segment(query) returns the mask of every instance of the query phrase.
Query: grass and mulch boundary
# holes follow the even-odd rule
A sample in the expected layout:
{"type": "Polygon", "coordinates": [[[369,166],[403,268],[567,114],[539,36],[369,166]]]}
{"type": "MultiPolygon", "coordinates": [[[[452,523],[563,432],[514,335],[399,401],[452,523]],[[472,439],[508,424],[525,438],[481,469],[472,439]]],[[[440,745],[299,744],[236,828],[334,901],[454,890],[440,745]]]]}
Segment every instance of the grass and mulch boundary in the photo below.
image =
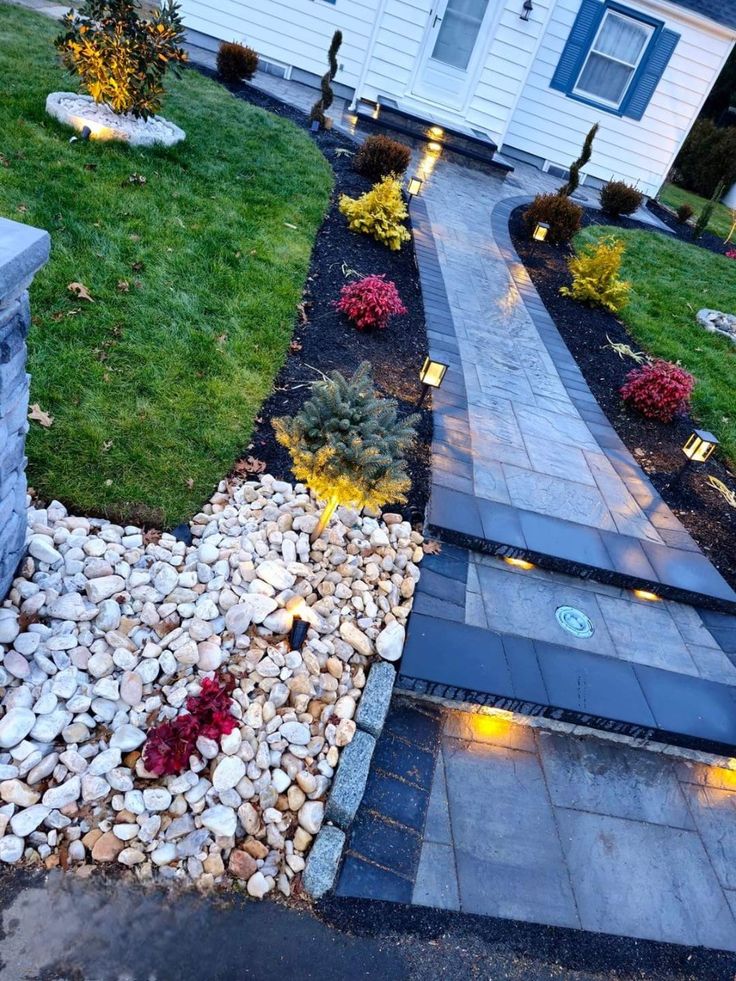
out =
{"type": "MultiPolygon", "coordinates": [[[[673,213],[682,205],[686,204],[693,208],[694,216],[693,220],[700,214],[707,203],[707,199],[671,183],[665,183],[659,193],[656,200],[649,205],[652,210],[678,232],[682,231],[687,232],[677,221],[673,213]]],[[[728,236],[732,224],[731,209],[722,203],[717,201],[707,227],[709,234],[722,246],[715,251],[723,251],[730,247],[736,247],[733,242],[730,246],[724,245],[724,241],[728,236]]]]}
{"type": "MultiPolygon", "coordinates": [[[[223,83],[236,97],[278,115],[306,130],[329,162],[335,179],[327,214],[318,232],[288,356],[257,416],[252,437],[233,469],[233,475],[242,476],[260,465],[275,476],[290,481],[294,479],[288,452],[276,442],[271,419],[296,413],[310,392],[308,386],[333,370],[351,375],[363,361],[370,361],[378,395],[396,400],[401,419],[418,412],[417,439],[406,457],[412,485],[405,503],[386,506],[416,523],[421,523],[429,496],[431,475],[432,412],[430,406],[416,407],[423,390],[418,376],[427,348],[424,308],[413,239],[394,252],[367,236],[350,232],[338,206],[342,193],[355,198],[371,188],[371,182],[353,170],[352,158],[359,144],[335,129],[311,133],[307,115],[245,82],[240,84],[223,83]],[[342,287],[364,275],[382,274],[395,283],[408,314],[393,317],[384,330],[359,331],[333,307],[342,287]]],[[[200,68],[203,73],[217,77],[210,69],[200,68]]]]}
{"type": "Polygon", "coordinates": [[[727,379],[736,377],[736,347],[725,339],[712,336],[694,323],[696,311],[688,308],[687,290],[698,292],[709,287],[702,271],[714,262],[718,265],[717,279],[728,278],[727,291],[736,310],[736,265],[688,243],[689,232],[683,229],[681,241],[662,232],[644,231],[639,223],[624,218],[615,223],[594,210],[586,211],[583,230],[575,244],[614,232],[627,243],[622,275],[633,282],[630,304],[617,316],[600,308],[588,307],[558,293],[570,280],[567,264],[572,249],[539,244],[533,250],[521,218],[523,207],[513,212],[510,223],[511,239],[536,288],[605,415],[667,503],[728,582],[736,587],[736,512],[706,480],[709,474],[736,490],[736,477],[731,467],[736,440],[736,419],[722,414],[731,390],[727,379]],[[624,405],[619,393],[626,375],[637,363],[613,350],[612,344],[622,344],[654,356],[681,361],[701,382],[696,388],[692,414],[666,424],[647,419],[624,405]],[[674,480],[686,460],[681,448],[695,425],[713,430],[722,439],[723,447],[704,467],[693,469],[674,480]],[[682,308],[679,320],[674,314],[682,308]]]}

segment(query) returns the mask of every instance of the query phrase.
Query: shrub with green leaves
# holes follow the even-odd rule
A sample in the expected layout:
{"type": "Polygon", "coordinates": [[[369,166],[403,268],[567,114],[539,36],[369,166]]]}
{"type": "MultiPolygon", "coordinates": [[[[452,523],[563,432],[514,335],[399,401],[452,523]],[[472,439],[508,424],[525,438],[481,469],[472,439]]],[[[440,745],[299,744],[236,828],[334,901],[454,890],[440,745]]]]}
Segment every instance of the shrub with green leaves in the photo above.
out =
{"type": "Polygon", "coordinates": [[[318,498],[327,502],[317,527],[312,535],[313,542],[320,536],[336,507],[342,505],[360,509],[367,506],[378,509],[389,503],[403,502],[411,485],[403,456],[415,438],[416,415],[400,420],[396,400],[380,398],[375,392],[369,362],[364,362],[349,380],[337,371],[312,386],[312,394],[295,416],[274,419],[273,424],[278,442],[289,450],[296,479],[307,484],[318,498]]]}
{"type": "Polygon", "coordinates": [[[693,238],[696,240],[702,237],[706,230],[710,221],[716,205],[719,202],[725,191],[725,182],[720,182],[716,187],[711,198],[706,202],[696,220],[693,231],[693,238]]]}
{"type": "Polygon", "coordinates": [[[614,217],[632,214],[642,205],[643,195],[637,188],[622,181],[611,181],[601,189],[600,196],[602,209],[605,213],[614,217]]]}
{"type": "Polygon", "coordinates": [[[187,60],[187,54],[181,46],[184,35],[178,4],[173,0],[168,0],[148,18],[141,16],[138,0],[86,0],[77,10],[70,10],[62,20],[67,32],[56,38],[54,43],[70,73],[78,75],[83,86],[96,103],[103,103],[117,114],[128,114],[145,120],[159,111],[164,91],[163,80],[168,67],[187,60]]]}
{"type": "Polygon", "coordinates": [[[676,183],[703,197],[711,197],[721,180],[727,187],[736,181],[736,127],[717,127],[710,119],[699,119],[693,126],[676,160],[675,167],[677,178],[676,183]]]}

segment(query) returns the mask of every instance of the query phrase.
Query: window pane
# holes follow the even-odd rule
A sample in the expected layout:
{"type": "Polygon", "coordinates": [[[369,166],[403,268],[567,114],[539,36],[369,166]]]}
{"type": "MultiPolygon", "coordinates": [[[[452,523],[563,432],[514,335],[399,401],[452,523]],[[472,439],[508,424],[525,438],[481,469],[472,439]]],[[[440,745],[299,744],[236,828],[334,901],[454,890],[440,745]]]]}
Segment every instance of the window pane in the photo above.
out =
{"type": "Polygon", "coordinates": [[[578,81],[577,88],[591,95],[616,105],[620,103],[627,86],[633,74],[634,69],[618,63],[595,53],[591,53],[578,81]]]}
{"type": "Polygon", "coordinates": [[[645,25],[629,18],[622,17],[608,13],[595,44],[595,50],[603,54],[607,54],[631,65],[635,65],[649,36],[649,30],[645,25]]]}
{"type": "Polygon", "coordinates": [[[449,0],[447,5],[437,37],[432,56],[435,59],[462,70],[467,69],[487,6],[488,0],[449,0]]]}

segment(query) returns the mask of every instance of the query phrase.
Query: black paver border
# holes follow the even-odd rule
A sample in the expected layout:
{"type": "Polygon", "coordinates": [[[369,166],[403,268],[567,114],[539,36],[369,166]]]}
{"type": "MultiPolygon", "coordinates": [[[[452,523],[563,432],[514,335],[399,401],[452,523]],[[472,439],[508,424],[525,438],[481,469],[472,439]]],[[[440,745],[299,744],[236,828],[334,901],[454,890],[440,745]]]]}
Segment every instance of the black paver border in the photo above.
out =
{"type": "Polygon", "coordinates": [[[449,620],[413,612],[396,687],[398,691],[497,708],[528,716],[534,716],[718,755],[736,756],[736,687],[633,662],[527,638],[503,634],[449,620]]]}

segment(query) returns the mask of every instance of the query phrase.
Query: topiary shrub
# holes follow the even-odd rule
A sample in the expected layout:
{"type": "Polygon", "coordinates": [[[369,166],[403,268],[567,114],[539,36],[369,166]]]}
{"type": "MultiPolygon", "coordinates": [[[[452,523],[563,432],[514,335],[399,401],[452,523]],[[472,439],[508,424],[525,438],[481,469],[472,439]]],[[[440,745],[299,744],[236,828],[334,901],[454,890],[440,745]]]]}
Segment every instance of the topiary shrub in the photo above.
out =
{"type": "Polygon", "coordinates": [[[719,202],[725,191],[725,184],[721,181],[716,187],[711,198],[705,203],[693,227],[693,238],[696,240],[702,237],[707,228],[716,205],[719,202]]]}
{"type": "Polygon", "coordinates": [[[568,267],[572,277],[571,287],[564,286],[560,288],[560,293],[581,302],[602,307],[614,313],[619,311],[627,302],[631,284],[620,279],[620,269],[624,248],[623,241],[609,238],[584,245],[576,256],[569,260],[568,267]]]}
{"type": "Polygon", "coordinates": [[[328,70],[323,76],[320,83],[321,95],[312,107],[309,117],[310,122],[317,122],[321,127],[325,127],[325,112],[332,104],[334,97],[331,83],[338,71],[337,53],[342,43],[342,33],[338,30],[333,35],[328,52],[328,70]]]}
{"type": "Polygon", "coordinates": [[[568,182],[559,189],[558,195],[562,197],[568,197],[576,191],[580,183],[580,170],[591,160],[593,142],[599,128],[599,124],[595,123],[591,128],[587,134],[579,158],[572,163],[570,167],[568,182]]]}
{"type": "Polygon", "coordinates": [[[704,197],[710,198],[721,180],[727,187],[736,181],[736,128],[731,127],[719,128],[709,119],[699,119],[693,126],[676,160],[675,169],[678,184],[704,197]]]}
{"type": "Polygon", "coordinates": [[[349,380],[335,370],[328,378],[312,385],[312,394],[296,415],[273,420],[277,441],[291,453],[294,474],[297,480],[306,483],[317,497],[327,502],[317,526],[311,536],[313,543],[321,535],[337,505],[361,509],[366,506],[379,509],[388,503],[405,501],[411,482],[407,472],[404,454],[414,440],[417,415],[399,420],[396,401],[377,397],[372,381],[370,365],[365,361],[349,380]]]}
{"type": "Polygon", "coordinates": [[[252,79],[258,67],[259,58],[257,52],[248,46],[233,42],[222,42],[218,48],[217,59],[217,70],[222,79],[228,82],[236,83],[244,79],[248,80],[252,79]]]}
{"type": "Polygon", "coordinates": [[[549,224],[548,240],[554,244],[563,244],[569,242],[575,233],[580,229],[583,215],[583,209],[568,198],[557,194],[541,194],[536,196],[529,208],[524,212],[522,218],[531,236],[537,223],[542,222],[549,224]]]}
{"type": "Polygon", "coordinates": [[[409,215],[401,191],[399,180],[392,177],[386,177],[357,199],[342,195],[339,204],[339,210],[346,216],[350,230],[370,235],[392,250],[398,250],[403,242],[410,239],[410,233],[402,223],[409,215]]]}
{"type": "Polygon", "coordinates": [[[181,46],[184,30],[179,14],[179,5],[172,0],[166,2],[148,18],[141,17],[137,0],[86,0],[76,13],[72,10],[65,15],[63,22],[67,31],[55,39],[54,43],[67,69],[80,78],[83,87],[96,102],[105,104],[116,114],[130,114],[138,118],[147,119],[159,111],[164,91],[163,78],[170,65],[187,61],[187,54],[181,46]]]}
{"type": "Polygon", "coordinates": [[[676,415],[688,412],[690,405],[690,399],[695,382],[693,376],[679,365],[662,360],[657,360],[629,372],[620,391],[625,402],[633,407],[646,417],[664,422],[671,422],[676,415]]]}
{"type": "Polygon", "coordinates": [[[334,305],[350,319],[359,330],[374,328],[384,329],[392,316],[406,314],[407,310],[402,302],[394,282],[386,280],[385,274],[368,276],[342,287],[340,298],[334,305]]]}
{"type": "Polygon", "coordinates": [[[615,217],[632,214],[642,205],[643,195],[637,188],[622,181],[612,181],[603,187],[600,193],[600,197],[602,209],[606,214],[615,217]]]}
{"type": "Polygon", "coordinates": [[[387,136],[381,134],[368,136],[355,154],[353,161],[354,170],[373,181],[380,181],[383,177],[393,175],[400,176],[405,172],[409,164],[411,156],[411,149],[402,143],[387,136]]]}
{"type": "Polygon", "coordinates": [[[694,210],[691,205],[684,203],[677,208],[676,215],[678,222],[683,224],[687,224],[694,214],[694,210]]]}

